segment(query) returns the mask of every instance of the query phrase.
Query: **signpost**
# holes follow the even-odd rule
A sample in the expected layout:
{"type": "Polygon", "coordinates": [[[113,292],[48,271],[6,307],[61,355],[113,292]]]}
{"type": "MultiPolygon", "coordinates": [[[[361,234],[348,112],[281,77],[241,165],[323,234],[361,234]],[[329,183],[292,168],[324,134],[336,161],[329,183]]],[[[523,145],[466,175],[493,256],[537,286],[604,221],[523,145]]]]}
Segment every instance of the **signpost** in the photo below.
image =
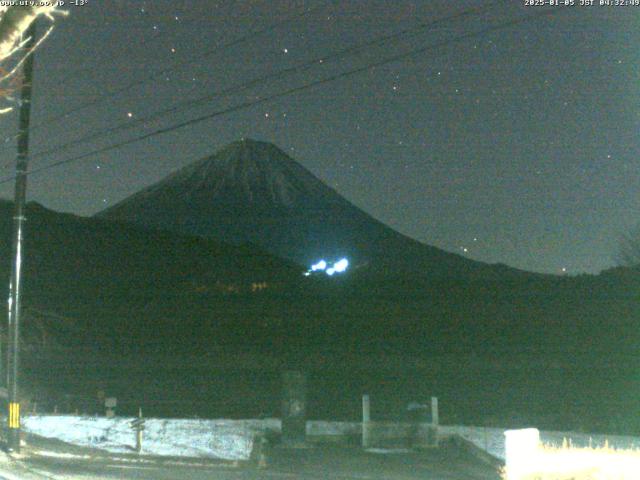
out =
{"type": "Polygon", "coordinates": [[[106,418],[113,418],[115,415],[115,409],[117,405],[117,399],[114,397],[105,398],[106,418]]]}
{"type": "Polygon", "coordinates": [[[140,406],[138,418],[134,419],[130,424],[132,429],[136,434],[136,452],[140,453],[142,449],[142,440],[143,432],[145,428],[145,421],[142,416],[142,410],[140,406]]]}

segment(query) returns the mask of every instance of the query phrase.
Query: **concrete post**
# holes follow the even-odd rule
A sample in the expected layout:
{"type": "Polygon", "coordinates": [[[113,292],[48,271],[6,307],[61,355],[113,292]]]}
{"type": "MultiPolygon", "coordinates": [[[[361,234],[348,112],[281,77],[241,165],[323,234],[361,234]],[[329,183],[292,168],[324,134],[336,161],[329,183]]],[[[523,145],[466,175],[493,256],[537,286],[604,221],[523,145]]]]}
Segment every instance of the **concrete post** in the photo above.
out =
{"type": "Polygon", "coordinates": [[[432,447],[438,447],[439,443],[439,420],[438,397],[431,397],[431,415],[432,419],[431,421],[432,425],[428,426],[427,444],[432,447]]]}
{"type": "Polygon", "coordinates": [[[436,397],[431,397],[431,408],[432,422],[431,422],[434,426],[438,426],[439,424],[438,398],[436,397]]]}
{"type": "Polygon", "coordinates": [[[369,395],[363,395],[362,400],[362,410],[363,408],[362,417],[362,448],[370,448],[370,420],[371,422],[370,413],[370,399],[369,395]]]}

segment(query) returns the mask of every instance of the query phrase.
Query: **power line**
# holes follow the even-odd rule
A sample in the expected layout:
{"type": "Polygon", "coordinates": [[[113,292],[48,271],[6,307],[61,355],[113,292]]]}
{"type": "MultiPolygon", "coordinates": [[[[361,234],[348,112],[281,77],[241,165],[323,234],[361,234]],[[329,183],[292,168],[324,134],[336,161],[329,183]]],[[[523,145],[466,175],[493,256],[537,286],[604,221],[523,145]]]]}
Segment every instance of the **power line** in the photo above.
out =
{"type": "MultiPolygon", "coordinates": [[[[211,56],[217,53],[221,50],[247,42],[255,38],[275,30],[295,20],[316,12],[322,9],[327,5],[335,2],[335,0],[329,0],[327,3],[304,11],[290,16],[281,21],[272,24],[262,29],[248,33],[236,39],[206,51],[199,55],[154,72],[148,77],[131,82],[119,88],[110,91],[78,106],[68,110],[65,112],[47,117],[29,129],[33,131],[45,125],[101,103],[120,94],[128,92],[133,89],[140,86],[153,81],[160,77],[180,68],[193,64],[196,60],[200,60],[211,56]]],[[[5,138],[4,143],[8,142],[14,135],[5,138]]]]}
{"type": "MultiPolygon", "coordinates": [[[[159,129],[153,132],[62,160],[27,171],[29,175],[38,173],[70,163],[76,162],[95,155],[113,150],[186,127],[220,116],[267,102],[351,76],[423,53],[436,48],[448,46],[450,44],[480,36],[527,22],[544,16],[563,11],[568,11],[571,7],[562,7],[543,10],[534,14],[521,17],[471,33],[459,36],[400,54],[360,67],[340,73],[252,101],[246,102],[182,122],[172,126],[159,129]]],[[[12,176],[0,180],[0,184],[7,183],[16,177],[12,176]]]]}
{"type": "Polygon", "coordinates": [[[267,81],[282,78],[291,74],[300,74],[328,61],[333,61],[351,54],[360,52],[367,48],[380,45],[423,30],[444,23],[480,13],[487,10],[495,8],[495,3],[502,3],[506,0],[496,0],[488,5],[467,9],[461,12],[418,25],[392,34],[382,36],[324,56],[320,56],[291,67],[256,78],[238,86],[232,87],[194,99],[186,101],[132,121],[125,122],[110,128],[72,140],[33,154],[32,159],[58,152],[79,144],[92,140],[154,120],[164,116],[192,108],[208,102],[219,97],[239,93],[267,81]]]}

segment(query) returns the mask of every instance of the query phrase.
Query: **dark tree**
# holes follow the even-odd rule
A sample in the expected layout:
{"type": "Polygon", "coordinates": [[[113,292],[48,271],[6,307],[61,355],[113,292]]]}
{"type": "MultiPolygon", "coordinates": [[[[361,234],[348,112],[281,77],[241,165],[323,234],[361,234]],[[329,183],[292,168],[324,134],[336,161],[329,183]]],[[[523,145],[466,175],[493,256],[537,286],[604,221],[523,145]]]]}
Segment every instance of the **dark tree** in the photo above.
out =
{"type": "Polygon", "coordinates": [[[619,265],[629,267],[640,268],[640,225],[628,233],[623,235],[621,239],[617,260],[618,260],[619,265]]]}

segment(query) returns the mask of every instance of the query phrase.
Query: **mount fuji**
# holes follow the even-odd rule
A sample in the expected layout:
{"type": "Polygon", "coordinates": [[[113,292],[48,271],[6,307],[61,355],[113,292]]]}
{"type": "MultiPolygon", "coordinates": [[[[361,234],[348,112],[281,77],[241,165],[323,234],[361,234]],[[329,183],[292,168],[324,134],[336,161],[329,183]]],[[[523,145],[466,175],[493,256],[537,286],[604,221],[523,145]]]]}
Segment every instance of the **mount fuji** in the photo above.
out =
{"type": "Polygon", "coordinates": [[[101,218],[190,235],[216,238],[234,244],[255,244],[276,255],[293,260],[307,266],[320,259],[335,260],[346,256],[353,266],[386,271],[410,271],[446,275],[513,270],[500,266],[492,266],[471,260],[416,241],[395,231],[352,204],[273,144],[245,139],[230,144],[213,155],[194,162],[98,214],[101,218]]]}

